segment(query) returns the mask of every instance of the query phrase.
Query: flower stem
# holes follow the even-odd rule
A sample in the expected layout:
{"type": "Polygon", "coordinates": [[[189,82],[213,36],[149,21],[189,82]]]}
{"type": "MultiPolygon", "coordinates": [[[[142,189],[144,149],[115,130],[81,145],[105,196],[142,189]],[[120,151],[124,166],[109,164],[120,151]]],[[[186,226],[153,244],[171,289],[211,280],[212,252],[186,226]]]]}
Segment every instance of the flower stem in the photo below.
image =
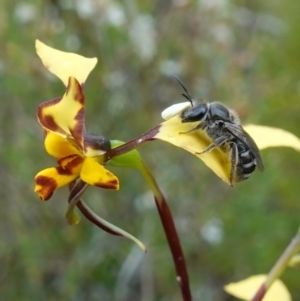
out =
{"type": "Polygon", "coordinates": [[[105,161],[107,161],[114,157],[121,155],[137,148],[141,146],[150,141],[154,140],[155,135],[158,133],[160,126],[161,125],[159,125],[138,137],[130,141],[110,150],[106,152],[105,157],[105,161]]]}
{"type": "Polygon", "coordinates": [[[176,279],[181,289],[183,301],[191,301],[192,299],[189,284],[189,280],[185,260],[184,256],[178,235],[175,226],[171,212],[167,203],[154,178],[147,168],[145,164],[141,164],[139,168],[140,172],[143,174],[150,186],[154,194],[156,204],[160,217],[168,242],[172,255],[177,275],[176,279]]]}
{"type": "Polygon", "coordinates": [[[68,200],[69,204],[71,202],[75,202],[74,200],[76,199],[76,205],[82,214],[91,222],[103,230],[113,235],[120,236],[121,236],[119,233],[115,232],[110,229],[106,227],[100,222],[98,220],[95,215],[89,207],[80,199],[83,193],[82,192],[86,190],[86,185],[87,185],[84,181],[80,180],[76,183],[75,182],[75,181],[70,184],[70,194],[68,200]]]}
{"type": "Polygon", "coordinates": [[[288,265],[288,264],[291,259],[300,249],[300,228],[297,233],[283,253],[273,267],[269,273],[266,280],[261,286],[254,296],[251,301],[261,301],[265,295],[267,291],[275,280],[281,276],[281,275],[285,270],[288,265]]]}
{"type": "Polygon", "coordinates": [[[105,157],[105,161],[107,161],[109,165],[121,167],[130,167],[138,169],[146,179],[153,192],[156,204],[162,224],[171,252],[177,275],[176,280],[178,281],[181,291],[183,301],[192,301],[192,298],[189,285],[189,280],[185,260],[180,242],[170,209],[154,178],[146,166],[141,159],[136,149],[138,147],[143,145],[147,142],[154,140],[161,126],[159,125],[139,137],[112,149],[106,152],[105,157]],[[130,151],[136,151],[136,154],[132,153],[132,157],[128,156],[130,151]]]}
{"type": "MultiPolygon", "coordinates": [[[[83,194],[86,190],[88,186],[84,181],[80,180],[75,183],[75,181],[70,184],[70,194],[68,200],[69,204],[76,205],[83,215],[91,222],[106,232],[110,234],[127,238],[131,240],[137,244],[145,253],[147,250],[143,243],[133,236],[120,228],[108,222],[96,214],[80,199],[83,194]]],[[[68,210],[69,214],[74,209],[74,205],[72,208],[68,210]]]]}
{"type": "Polygon", "coordinates": [[[69,205],[67,210],[66,215],[67,220],[70,225],[78,224],[80,220],[80,216],[76,214],[75,210],[74,210],[82,195],[84,194],[88,187],[88,184],[80,180],[79,182],[70,184],[70,189],[71,191],[68,200],[69,205]]]}

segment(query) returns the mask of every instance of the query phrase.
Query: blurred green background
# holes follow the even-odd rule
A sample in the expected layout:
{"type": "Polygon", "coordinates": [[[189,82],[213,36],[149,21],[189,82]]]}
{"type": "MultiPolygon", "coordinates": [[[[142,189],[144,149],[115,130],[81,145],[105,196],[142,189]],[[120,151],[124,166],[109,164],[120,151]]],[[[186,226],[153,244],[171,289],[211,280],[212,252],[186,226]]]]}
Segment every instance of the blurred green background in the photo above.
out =
{"type": "MultiPolygon", "coordinates": [[[[1,198],[0,223],[0,300],[57,300],[175,301],[181,298],[170,253],[151,194],[147,185],[134,170],[114,169],[121,182],[121,188],[119,192],[90,188],[84,199],[99,215],[135,235],[147,245],[149,253],[145,254],[129,241],[108,235],[85,220],[75,227],[68,226],[64,216],[67,205],[68,189],[58,190],[48,202],[42,202],[33,191],[33,178],[39,170],[55,165],[55,160],[47,155],[44,149],[42,131],[35,117],[37,106],[43,101],[63,95],[64,86],[44,68],[35,52],[34,43],[36,38],[55,48],[99,58],[99,63],[86,82],[86,124],[88,131],[107,135],[109,138],[127,141],[138,136],[161,122],[160,112],[171,104],[183,101],[181,88],[173,77],[177,74],[185,84],[193,97],[221,101],[238,111],[244,124],[253,123],[280,127],[300,136],[299,118],[300,114],[300,1],[281,1],[177,0],[155,1],[151,0],[135,1],[83,0],[15,1],[3,0],[0,4],[0,163],[1,198]]],[[[266,169],[264,173],[256,172],[249,180],[230,188],[205,167],[197,158],[182,150],[157,140],[141,148],[141,154],[156,177],[171,207],[186,258],[194,300],[230,301],[234,299],[223,292],[222,285],[256,274],[267,273],[296,232],[300,224],[299,179],[300,157],[294,150],[281,148],[262,151],[266,169]]],[[[296,300],[300,300],[299,270],[288,269],[282,278],[296,300]]]]}

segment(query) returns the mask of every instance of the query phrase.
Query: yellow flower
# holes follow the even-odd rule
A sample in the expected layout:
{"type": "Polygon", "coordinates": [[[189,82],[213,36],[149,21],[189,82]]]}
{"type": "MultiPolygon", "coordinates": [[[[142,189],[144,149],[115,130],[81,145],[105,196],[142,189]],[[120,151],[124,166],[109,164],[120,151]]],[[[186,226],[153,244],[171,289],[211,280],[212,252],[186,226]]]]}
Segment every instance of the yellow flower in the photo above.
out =
{"type": "Polygon", "coordinates": [[[48,200],[52,195],[54,190],[70,183],[79,177],[85,182],[91,185],[109,189],[119,189],[119,183],[118,178],[103,166],[104,160],[104,155],[110,148],[110,141],[105,137],[98,135],[89,133],[85,131],[84,116],[84,97],[80,84],[74,77],[70,77],[66,91],[63,97],[54,99],[43,103],[39,106],[37,114],[38,120],[45,132],[45,148],[50,155],[58,159],[58,166],[45,169],[37,174],[35,178],[35,192],[38,193],[42,200],[48,200]]]}

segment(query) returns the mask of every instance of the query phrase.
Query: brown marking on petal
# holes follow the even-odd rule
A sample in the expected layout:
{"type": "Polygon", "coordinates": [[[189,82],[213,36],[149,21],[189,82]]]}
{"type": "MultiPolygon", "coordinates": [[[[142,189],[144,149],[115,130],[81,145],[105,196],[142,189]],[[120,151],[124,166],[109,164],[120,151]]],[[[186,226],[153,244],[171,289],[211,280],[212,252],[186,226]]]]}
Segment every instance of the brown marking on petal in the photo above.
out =
{"type": "Polygon", "coordinates": [[[63,167],[72,173],[73,168],[74,169],[81,164],[82,164],[82,163],[84,159],[81,157],[77,155],[77,158],[74,158],[73,160],[66,164],[66,165],[67,166],[63,167]]]}
{"type": "Polygon", "coordinates": [[[52,195],[54,190],[56,189],[57,185],[57,184],[54,178],[44,176],[39,176],[35,178],[35,182],[37,186],[41,186],[42,187],[38,190],[36,190],[42,200],[49,200],[52,195]]]}
{"type": "MultiPolygon", "coordinates": [[[[114,178],[116,179],[113,179],[104,183],[102,181],[101,183],[99,182],[94,183],[94,186],[100,187],[106,189],[118,189],[119,183],[118,179],[114,178]]],[[[109,177],[111,176],[110,173],[107,172],[107,176],[109,177]]]]}
{"type": "Polygon", "coordinates": [[[84,105],[84,95],[83,95],[81,86],[77,80],[77,79],[73,77],[69,77],[67,89],[66,87],[66,94],[67,96],[70,91],[71,85],[71,81],[73,81],[74,87],[75,88],[71,91],[74,91],[74,95],[73,96],[74,100],[75,100],[83,105],[84,105]]]}
{"type": "Polygon", "coordinates": [[[84,107],[82,107],[78,112],[76,116],[75,115],[75,120],[82,124],[83,126],[84,116],[84,107]]]}
{"type": "Polygon", "coordinates": [[[56,104],[62,100],[62,97],[58,97],[54,98],[50,100],[44,102],[40,104],[38,108],[39,110],[43,108],[44,107],[46,107],[51,106],[56,104]]]}
{"type": "Polygon", "coordinates": [[[83,134],[85,130],[84,123],[84,107],[82,107],[78,112],[74,119],[77,121],[77,122],[74,128],[70,129],[70,131],[75,140],[80,147],[81,150],[83,150],[83,134]]]}
{"type": "Polygon", "coordinates": [[[84,105],[84,96],[82,92],[81,86],[77,80],[75,79],[76,90],[76,94],[74,95],[74,99],[83,105],[84,105]]]}
{"type": "Polygon", "coordinates": [[[43,115],[43,126],[47,125],[46,126],[46,128],[52,131],[56,132],[60,131],[60,128],[56,123],[53,117],[54,116],[49,115],[45,115],[44,117],[43,115]]]}
{"type": "Polygon", "coordinates": [[[66,164],[63,163],[67,160],[69,162],[70,162],[74,159],[80,156],[77,154],[71,154],[71,155],[64,157],[58,160],[57,161],[58,164],[64,168],[64,167],[68,165],[66,164]]]}
{"type": "Polygon", "coordinates": [[[100,187],[106,189],[117,189],[118,185],[118,181],[116,180],[112,180],[114,181],[110,181],[105,183],[95,183],[94,186],[100,187]]]}
{"type": "Polygon", "coordinates": [[[61,101],[62,98],[60,97],[58,98],[56,98],[43,103],[40,105],[39,106],[37,112],[37,116],[38,120],[43,127],[50,130],[62,133],[64,133],[64,132],[56,123],[53,117],[53,116],[44,114],[44,109],[50,106],[56,105],[57,103],[61,101]]]}
{"type": "MultiPolygon", "coordinates": [[[[60,166],[58,167],[56,167],[57,173],[60,175],[72,175],[72,171],[66,168],[64,168],[60,166]]],[[[68,164],[67,165],[68,167],[68,164]]]]}

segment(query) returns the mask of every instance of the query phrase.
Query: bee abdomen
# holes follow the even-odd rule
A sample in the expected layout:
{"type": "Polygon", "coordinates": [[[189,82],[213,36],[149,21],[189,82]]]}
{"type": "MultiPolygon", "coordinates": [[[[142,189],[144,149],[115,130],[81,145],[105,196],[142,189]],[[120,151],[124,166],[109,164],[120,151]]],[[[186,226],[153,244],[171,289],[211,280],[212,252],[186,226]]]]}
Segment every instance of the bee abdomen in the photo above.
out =
{"type": "Polygon", "coordinates": [[[244,144],[240,143],[237,144],[238,148],[239,158],[239,162],[238,164],[240,168],[240,175],[241,179],[246,179],[250,177],[250,176],[254,171],[256,167],[256,162],[251,151],[247,148],[246,148],[244,144]]]}

